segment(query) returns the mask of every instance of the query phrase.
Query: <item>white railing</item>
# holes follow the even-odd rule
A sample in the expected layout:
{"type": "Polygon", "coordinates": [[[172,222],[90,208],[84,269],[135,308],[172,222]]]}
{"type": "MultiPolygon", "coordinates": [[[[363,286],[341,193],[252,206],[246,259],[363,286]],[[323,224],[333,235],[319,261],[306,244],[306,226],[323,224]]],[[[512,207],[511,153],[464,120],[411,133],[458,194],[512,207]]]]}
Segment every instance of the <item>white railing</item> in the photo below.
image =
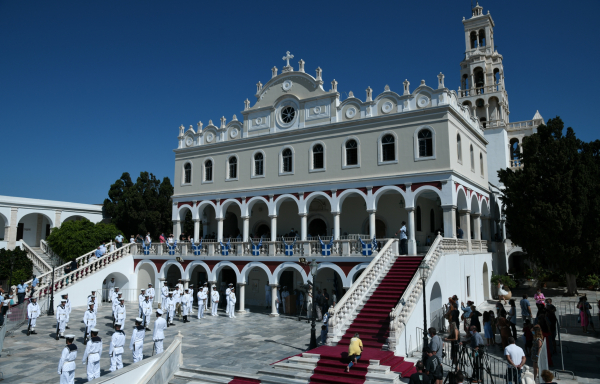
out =
{"type": "Polygon", "coordinates": [[[461,90],[459,89],[458,93],[460,98],[464,97],[480,95],[488,93],[496,92],[501,91],[503,90],[503,86],[500,84],[494,84],[490,85],[486,85],[486,86],[467,89],[461,90]]]}
{"type": "Polygon", "coordinates": [[[526,120],[528,121],[524,121],[509,123],[506,127],[510,130],[527,128],[531,128],[539,126],[541,124],[543,124],[543,120],[526,120]]]}
{"type": "MultiPolygon", "coordinates": [[[[71,261],[54,268],[54,276],[55,280],[58,279],[66,274],[71,272],[71,261]]],[[[95,249],[75,259],[77,261],[78,269],[85,265],[89,263],[91,258],[95,258],[96,249],[95,249]]],[[[52,277],[52,269],[50,266],[50,271],[41,275],[36,277],[45,284],[50,284],[52,277]]],[[[107,249],[111,249],[113,245],[112,241],[107,244],[106,243],[107,249]]],[[[31,285],[32,280],[25,282],[29,285],[31,285]]]]}
{"type": "MultiPolygon", "coordinates": [[[[65,273],[64,267],[70,263],[61,266],[62,275],[55,272],[53,291],[56,292],[68,287],[112,263],[121,259],[130,253],[131,244],[127,244],[122,247],[114,251],[108,253],[101,258],[97,258],[89,253],[76,259],[78,263],[78,268],[74,271],[70,271],[69,273],[65,273]]],[[[41,282],[36,291],[35,295],[39,300],[52,293],[52,278],[51,272],[42,276],[41,282]]]]}
{"type": "MultiPolygon", "coordinates": [[[[174,250],[174,255],[183,256],[218,256],[222,255],[222,247],[220,242],[207,242],[203,241],[201,245],[197,243],[193,244],[189,242],[178,242],[174,250]]],[[[356,239],[344,239],[342,240],[334,240],[331,244],[331,256],[362,256],[362,244],[356,239]]],[[[293,257],[298,257],[321,256],[321,243],[317,240],[311,240],[303,241],[297,240],[294,245],[293,257]]],[[[166,243],[152,243],[146,250],[140,243],[133,243],[132,253],[142,255],[146,254],[155,256],[169,255],[169,248],[166,243]]],[[[259,256],[285,256],[285,246],[283,241],[266,241],[263,239],[259,252],[259,256]]],[[[231,248],[228,253],[229,256],[253,256],[252,242],[233,241],[233,238],[230,242],[231,248]]],[[[377,240],[378,245],[384,243],[390,240],[386,238],[377,240]]],[[[284,242],[288,245],[294,243],[293,237],[284,242]]],[[[257,245],[260,243],[260,239],[256,239],[253,244],[257,245]]],[[[324,243],[329,244],[329,239],[322,239],[324,243]]],[[[367,239],[364,243],[371,243],[367,239]]],[[[374,249],[373,254],[378,252],[374,249]]]]}
{"type": "Polygon", "coordinates": [[[48,257],[52,259],[55,258],[58,260],[60,260],[62,263],[62,259],[57,255],[53,252],[49,245],[45,240],[41,240],[40,243],[40,247],[44,253],[48,255],[48,257]]]}
{"type": "Polygon", "coordinates": [[[518,169],[523,168],[524,164],[522,159],[511,159],[510,162],[510,168],[516,168],[518,169]]]}
{"type": "MultiPolygon", "coordinates": [[[[400,303],[390,312],[390,334],[388,340],[388,350],[395,350],[400,337],[411,314],[415,307],[417,302],[423,291],[422,281],[419,277],[419,272],[415,274],[404,291],[400,301],[404,300],[404,306],[400,303]]],[[[430,267],[426,274],[431,274],[444,251],[459,250],[464,249],[464,253],[468,251],[467,241],[461,239],[443,238],[438,234],[422,262],[430,267]]]]}
{"type": "Polygon", "coordinates": [[[327,338],[327,345],[332,345],[340,340],[345,331],[355,318],[357,308],[362,305],[365,297],[377,282],[386,275],[397,256],[397,246],[392,246],[399,239],[389,239],[376,256],[358,278],[334,308],[330,308],[329,313],[329,330],[327,338]]]}
{"type": "Polygon", "coordinates": [[[43,274],[49,273],[52,271],[52,267],[45,262],[25,241],[21,240],[21,249],[27,252],[27,256],[32,262],[35,268],[39,270],[43,274]]]}

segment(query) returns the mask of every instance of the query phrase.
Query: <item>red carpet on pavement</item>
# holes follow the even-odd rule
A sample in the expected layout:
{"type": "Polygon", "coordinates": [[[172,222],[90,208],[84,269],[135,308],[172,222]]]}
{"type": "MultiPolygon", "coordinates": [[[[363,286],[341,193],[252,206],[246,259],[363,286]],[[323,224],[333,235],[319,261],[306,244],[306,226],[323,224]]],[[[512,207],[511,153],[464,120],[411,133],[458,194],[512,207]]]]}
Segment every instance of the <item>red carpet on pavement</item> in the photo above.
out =
{"type": "Polygon", "coordinates": [[[323,384],[334,383],[361,384],[365,382],[369,360],[380,360],[380,365],[391,366],[391,371],[402,372],[402,377],[408,377],[415,371],[413,363],[404,361],[404,357],[394,356],[394,352],[381,350],[389,335],[389,313],[396,305],[416,271],[423,257],[399,257],[389,271],[350,326],[336,347],[322,346],[307,352],[321,355],[314,372],[310,379],[310,383],[319,383],[323,384]],[[349,373],[343,372],[349,362],[348,355],[348,346],[355,333],[358,333],[364,347],[362,356],[358,363],[352,367],[349,373]]]}

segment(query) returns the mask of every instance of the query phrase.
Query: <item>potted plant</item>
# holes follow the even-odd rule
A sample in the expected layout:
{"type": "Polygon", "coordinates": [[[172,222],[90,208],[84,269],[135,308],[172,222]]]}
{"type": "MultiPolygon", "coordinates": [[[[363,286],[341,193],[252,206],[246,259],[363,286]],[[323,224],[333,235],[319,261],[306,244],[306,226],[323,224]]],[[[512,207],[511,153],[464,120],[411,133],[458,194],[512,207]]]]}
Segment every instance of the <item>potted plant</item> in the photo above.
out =
{"type": "Polygon", "coordinates": [[[600,284],[600,278],[598,275],[594,274],[589,274],[584,280],[584,284],[588,290],[595,290],[600,284]]]}

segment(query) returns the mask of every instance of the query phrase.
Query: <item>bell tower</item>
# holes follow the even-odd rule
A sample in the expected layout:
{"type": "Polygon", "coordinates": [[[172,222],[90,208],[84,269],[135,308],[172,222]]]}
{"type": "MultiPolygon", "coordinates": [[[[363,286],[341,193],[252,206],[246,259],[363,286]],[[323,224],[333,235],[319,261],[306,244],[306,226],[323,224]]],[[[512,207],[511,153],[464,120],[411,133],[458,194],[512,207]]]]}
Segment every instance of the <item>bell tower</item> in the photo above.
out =
{"type": "Polygon", "coordinates": [[[503,57],[494,49],[494,22],[489,12],[484,15],[482,6],[478,4],[473,8],[471,18],[463,20],[466,47],[464,59],[461,63],[461,84],[458,91],[459,101],[470,108],[473,115],[480,121],[480,125],[485,128],[504,126],[508,123],[509,108],[507,95],[504,84],[503,57]]]}

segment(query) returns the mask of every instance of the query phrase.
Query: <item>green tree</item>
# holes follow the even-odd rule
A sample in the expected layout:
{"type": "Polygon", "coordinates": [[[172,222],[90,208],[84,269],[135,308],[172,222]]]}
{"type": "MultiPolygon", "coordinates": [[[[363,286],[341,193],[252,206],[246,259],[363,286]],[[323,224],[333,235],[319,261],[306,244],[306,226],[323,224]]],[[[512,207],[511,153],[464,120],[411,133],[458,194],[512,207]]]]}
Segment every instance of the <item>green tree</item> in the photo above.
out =
{"type": "Polygon", "coordinates": [[[524,138],[522,156],[524,168],[515,171],[508,169],[499,171],[500,181],[505,185],[504,200],[506,216],[506,225],[512,240],[523,247],[532,261],[540,265],[566,274],[568,294],[577,293],[576,276],[597,271],[600,267],[600,140],[587,143],[576,138],[573,129],[569,127],[563,136],[564,125],[561,118],[549,119],[547,125],[540,125],[537,133],[524,138]]]}
{"type": "Polygon", "coordinates": [[[104,200],[104,210],[111,217],[111,221],[128,236],[140,234],[144,236],[148,231],[155,240],[163,232],[170,233],[172,229],[172,202],[171,197],[174,191],[168,177],[163,178],[162,183],[153,174],[146,172],[141,172],[135,184],[131,180],[129,173],[124,173],[110,188],[108,194],[109,198],[104,200]]]}
{"type": "Polygon", "coordinates": [[[62,224],[60,228],[54,228],[47,240],[53,252],[60,256],[65,261],[69,261],[74,259],[97,248],[103,242],[108,242],[114,239],[120,232],[114,224],[99,223],[95,224],[86,219],[75,221],[67,221],[62,224]]]}
{"type": "Polygon", "coordinates": [[[15,248],[14,250],[0,249],[0,280],[10,280],[11,285],[16,285],[22,280],[27,281],[32,277],[33,271],[33,263],[27,256],[27,252],[22,250],[19,248],[15,248]],[[11,266],[12,268],[12,279],[11,276],[11,266]]]}

